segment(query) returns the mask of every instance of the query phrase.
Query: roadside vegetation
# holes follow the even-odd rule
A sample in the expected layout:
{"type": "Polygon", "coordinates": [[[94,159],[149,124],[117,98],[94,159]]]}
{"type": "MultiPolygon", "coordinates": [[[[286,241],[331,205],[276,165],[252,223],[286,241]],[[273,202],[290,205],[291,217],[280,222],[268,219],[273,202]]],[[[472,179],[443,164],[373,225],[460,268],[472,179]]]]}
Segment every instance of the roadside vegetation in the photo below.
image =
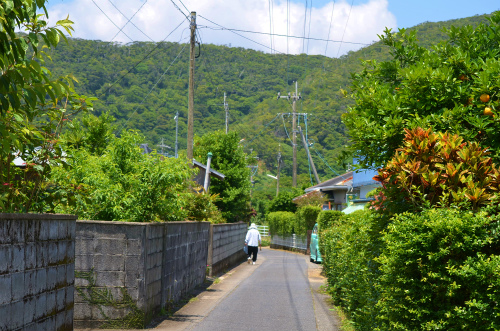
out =
{"type": "Polygon", "coordinates": [[[340,307],[357,331],[420,330],[500,330],[500,280],[499,163],[500,147],[497,137],[500,132],[500,13],[495,13],[488,24],[447,29],[448,40],[429,48],[420,45],[413,34],[403,29],[396,33],[389,31],[380,39],[390,48],[392,59],[385,62],[366,61],[364,71],[354,76],[351,94],[355,103],[343,117],[352,138],[351,153],[360,158],[361,166],[379,168],[377,180],[383,185],[375,194],[376,199],[370,208],[347,215],[331,214],[327,222],[324,216],[320,217],[320,248],[323,254],[324,270],[328,278],[328,290],[336,305],[340,307]]]}

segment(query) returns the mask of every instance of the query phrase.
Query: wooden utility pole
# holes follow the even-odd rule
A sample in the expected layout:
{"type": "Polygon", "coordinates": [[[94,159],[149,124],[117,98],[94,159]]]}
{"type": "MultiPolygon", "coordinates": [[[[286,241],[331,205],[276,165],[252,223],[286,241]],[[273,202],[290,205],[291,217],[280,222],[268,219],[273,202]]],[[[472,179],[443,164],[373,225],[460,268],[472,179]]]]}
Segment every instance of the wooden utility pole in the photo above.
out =
{"type": "Polygon", "coordinates": [[[229,118],[228,107],[228,103],[226,101],[226,94],[224,91],[224,101],[225,117],[225,124],[226,134],[228,134],[228,124],[229,118]]]}
{"type": "Polygon", "coordinates": [[[177,110],[175,118],[176,124],[176,132],[175,149],[175,158],[178,158],[178,123],[179,117],[179,113],[177,110]]]}
{"type": "Polygon", "coordinates": [[[317,184],[320,184],[319,176],[318,175],[312,158],[309,149],[309,147],[306,140],[302,130],[301,129],[299,125],[299,131],[301,135],[304,147],[306,150],[307,155],[316,180],[317,184]]]}
{"type": "Polygon", "coordinates": [[[289,92],[287,96],[282,96],[278,92],[278,99],[283,98],[292,99],[292,130],[293,164],[293,175],[292,179],[293,183],[293,187],[297,187],[297,151],[296,136],[297,132],[296,127],[296,120],[297,116],[296,109],[296,101],[302,97],[298,93],[298,82],[295,82],[295,94],[291,95],[289,92]]]}
{"type": "Polygon", "coordinates": [[[190,167],[192,167],[193,155],[193,148],[194,126],[194,119],[193,121],[194,113],[194,80],[195,58],[195,44],[196,22],[196,12],[191,12],[190,37],[190,56],[189,77],[188,110],[188,125],[187,148],[187,156],[189,163],[190,167]]]}
{"type": "Polygon", "coordinates": [[[277,168],[277,181],[276,196],[280,195],[279,194],[279,188],[280,170],[281,159],[280,144],[279,146],[279,150],[277,158],[278,165],[277,168]]]}

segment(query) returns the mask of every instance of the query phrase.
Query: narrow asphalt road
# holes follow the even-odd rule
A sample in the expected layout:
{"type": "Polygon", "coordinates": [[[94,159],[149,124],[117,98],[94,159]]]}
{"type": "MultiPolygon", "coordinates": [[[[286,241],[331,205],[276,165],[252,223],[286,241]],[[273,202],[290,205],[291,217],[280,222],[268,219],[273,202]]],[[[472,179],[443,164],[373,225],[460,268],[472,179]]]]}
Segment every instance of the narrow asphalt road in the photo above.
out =
{"type": "MultiPolygon", "coordinates": [[[[172,316],[161,319],[152,329],[158,331],[280,331],[293,331],[297,330],[310,331],[340,331],[339,319],[328,302],[328,296],[320,291],[321,285],[325,284],[325,278],[321,276],[322,265],[310,263],[307,255],[265,248],[259,253],[256,265],[244,263],[225,273],[208,288],[192,299],[172,316]]],[[[79,329],[83,331],[98,331],[93,329],[79,329]]]]}
{"type": "MultiPolygon", "coordinates": [[[[229,282],[233,277],[236,284],[222,297],[218,301],[210,311],[199,315],[189,323],[180,328],[171,328],[166,325],[162,325],[157,329],[166,330],[179,329],[197,331],[233,331],[237,330],[262,331],[328,330],[333,331],[338,330],[338,322],[336,317],[326,304],[325,299],[317,290],[324,281],[319,274],[321,270],[319,266],[310,263],[307,256],[278,250],[265,249],[259,253],[257,265],[249,265],[245,264],[238,267],[234,274],[225,279],[220,283],[229,282]]],[[[203,296],[198,304],[203,305],[203,296]]]]}

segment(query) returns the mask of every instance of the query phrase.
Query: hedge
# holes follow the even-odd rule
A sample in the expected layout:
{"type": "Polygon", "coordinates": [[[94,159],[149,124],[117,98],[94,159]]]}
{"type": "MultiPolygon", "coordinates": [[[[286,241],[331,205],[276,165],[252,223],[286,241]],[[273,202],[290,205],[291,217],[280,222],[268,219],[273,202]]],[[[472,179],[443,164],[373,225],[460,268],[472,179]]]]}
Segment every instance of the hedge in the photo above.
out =
{"type": "Polygon", "coordinates": [[[317,222],[320,230],[324,230],[334,225],[339,219],[341,217],[345,214],[344,213],[340,211],[328,210],[324,210],[319,213],[319,214],[317,218],[317,222]]]}
{"type": "Polygon", "coordinates": [[[281,211],[276,212],[272,212],[267,214],[266,219],[268,222],[271,235],[272,234],[285,235],[293,233],[294,226],[295,222],[295,214],[291,212],[281,211]]]}
{"type": "Polygon", "coordinates": [[[296,234],[306,234],[308,230],[312,230],[314,226],[317,221],[318,215],[321,211],[321,207],[306,205],[307,206],[300,207],[297,211],[295,215],[296,217],[294,229],[296,234]]]}
{"type": "Polygon", "coordinates": [[[382,273],[379,286],[381,297],[377,305],[383,324],[382,330],[500,330],[500,324],[500,245],[500,226],[497,217],[487,217],[484,213],[460,212],[455,210],[431,209],[419,215],[406,213],[396,216],[384,238],[385,248],[380,258],[382,273]]]}
{"type": "Polygon", "coordinates": [[[500,330],[500,234],[499,217],[480,213],[464,212],[448,209],[430,209],[418,214],[405,213],[394,217],[390,221],[371,211],[360,211],[340,217],[331,227],[321,231],[320,242],[325,273],[328,279],[328,289],[336,305],[341,306],[353,322],[356,331],[427,330],[500,330]]]}

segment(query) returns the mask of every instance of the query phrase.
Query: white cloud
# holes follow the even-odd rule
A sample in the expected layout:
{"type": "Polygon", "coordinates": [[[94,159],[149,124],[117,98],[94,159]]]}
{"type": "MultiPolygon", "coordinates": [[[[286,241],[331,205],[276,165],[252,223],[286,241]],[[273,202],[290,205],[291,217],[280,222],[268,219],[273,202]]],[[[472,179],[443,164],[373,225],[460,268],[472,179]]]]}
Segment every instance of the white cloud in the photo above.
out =
{"type": "MultiPolygon", "coordinates": [[[[166,40],[186,42],[189,35],[189,23],[169,1],[163,0],[124,0],[74,0],[49,7],[51,22],[68,15],[75,23],[74,37],[107,41],[129,42],[133,40],[162,40],[180,23],[184,20],[180,28],[166,40]],[[136,14],[132,21],[142,32],[129,23],[117,36],[119,29],[115,25],[123,27],[127,21],[142,6],[141,10],[136,14]],[[124,14],[126,18],[112,5],[110,1],[124,14]]],[[[184,0],[186,7],[197,12],[197,22],[203,43],[230,44],[234,47],[251,48],[269,52],[269,49],[238,36],[229,31],[213,30],[206,27],[217,27],[202,17],[205,17],[224,27],[269,33],[270,29],[269,0],[206,0],[202,1],[184,0]]],[[[386,26],[392,28],[396,27],[396,20],[394,15],[388,11],[388,0],[371,0],[351,8],[349,3],[345,1],[336,1],[330,34],[330,40],[343,40],[348,42],[369,43],[378,39],[376,35],[381,33],[386,26]]],[[[332,1],[321,8],[313,8],[311,13],[307,11],[306,27],[307,36],[310,22],[310,37],[314,38],[327,39],[332,9],[332,1]]],[[[292,54],[306,52],[308,46],[308,54],[325,54],[326,41],[309,41],[309,45],[301,39],[288,38],[288,51],[292,54]]],[[[289,35],[304,36],[304,24],[305,4],[291,3],[289,10],[290,14],[289,35]]],[[[287,3],[283,0],[273,0],[273,24],[275,34],[287,35],[287,3]]],[[[270,35],[238,33],[269,47],[271,43],[270,35]]],[[[273,40],[273,47],[283,53],[287,53],[287,38],[275,36],[273,40]]],[[[340,43],[329,42],[327,56],[337,56],[340,43]]],[[[362,46],[343,43],[339,55],[362,46]]],[[[179,1],[174,0],[175,3],[187,13],[179,1]]]]}

